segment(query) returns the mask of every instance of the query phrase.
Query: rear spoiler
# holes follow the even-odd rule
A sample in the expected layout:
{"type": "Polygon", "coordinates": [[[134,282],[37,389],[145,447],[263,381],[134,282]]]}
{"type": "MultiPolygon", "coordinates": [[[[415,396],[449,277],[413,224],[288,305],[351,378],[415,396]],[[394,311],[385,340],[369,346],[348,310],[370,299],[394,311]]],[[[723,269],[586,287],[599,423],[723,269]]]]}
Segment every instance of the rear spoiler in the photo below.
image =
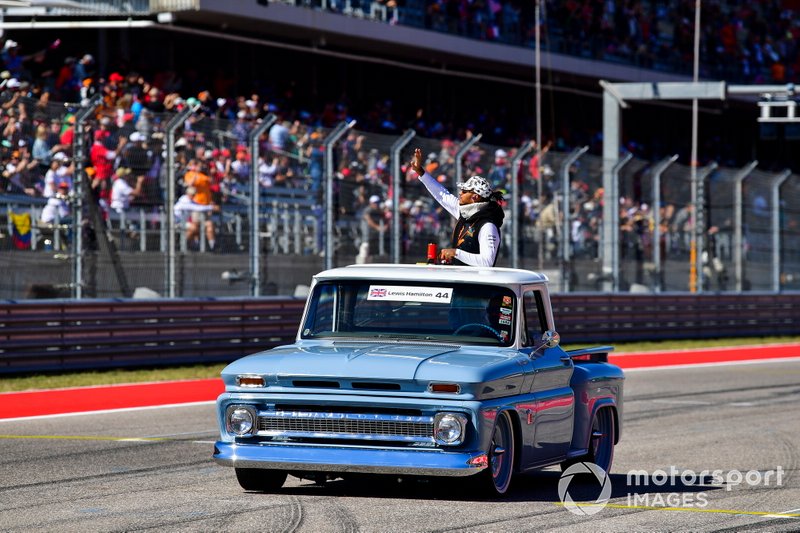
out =
{"type": "Polygon", "coordinates": [[[572,350],[567,350],[566,352],[574,362],[608,362],[608,353],[614,350],[613,346],[597,346],[599,347],[594,347],[572,350]]]}

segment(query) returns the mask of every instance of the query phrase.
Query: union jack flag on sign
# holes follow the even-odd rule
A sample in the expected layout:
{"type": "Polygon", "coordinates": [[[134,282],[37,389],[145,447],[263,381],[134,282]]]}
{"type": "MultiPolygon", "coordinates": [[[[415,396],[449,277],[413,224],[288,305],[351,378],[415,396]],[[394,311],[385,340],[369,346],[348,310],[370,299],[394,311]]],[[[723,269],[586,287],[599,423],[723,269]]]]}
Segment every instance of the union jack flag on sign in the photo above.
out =
{"type": "Polygon", "coordinates": [[[382,298],[387,296],[387,289],[383,288],[371,288],[370,291],[369,297],[372,298],[382,298]]]}

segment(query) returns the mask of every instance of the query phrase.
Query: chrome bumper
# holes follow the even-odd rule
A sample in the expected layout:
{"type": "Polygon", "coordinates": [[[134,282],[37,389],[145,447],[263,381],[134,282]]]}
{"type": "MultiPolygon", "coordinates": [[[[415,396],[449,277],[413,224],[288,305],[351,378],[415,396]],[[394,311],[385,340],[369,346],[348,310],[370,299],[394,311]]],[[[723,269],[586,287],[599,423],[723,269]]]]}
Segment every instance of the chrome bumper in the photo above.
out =
{"type": "Polygon", "coordinates": [[[449,452],[438,450],[418,450],[330,446],[275,444],[240,444],[218,441],[215,445],[214,459],[218,464],[242,468],[260,468],[293,471],[312,471],[418,475],[429,476],[469,476],[479,472],[485,468],[486,461],[479,461],[484,466],[472,466],[469,461],[486,454],[482,452],[449,452]]]}

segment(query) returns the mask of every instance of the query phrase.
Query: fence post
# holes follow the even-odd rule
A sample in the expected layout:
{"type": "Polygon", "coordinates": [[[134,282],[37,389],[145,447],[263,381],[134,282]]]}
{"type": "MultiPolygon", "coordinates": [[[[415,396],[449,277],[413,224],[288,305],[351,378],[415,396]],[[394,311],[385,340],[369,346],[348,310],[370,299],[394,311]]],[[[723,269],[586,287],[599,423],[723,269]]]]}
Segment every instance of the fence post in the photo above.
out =
{"type": "Polygon", "coordinates": [[[521,160],[533,149],[534,143],[531,141],[524,143],[510,160],[511,180],[510,184],[511,190],[511,260],[511,264],[512,268],[519,268],[519,247],[521,231],[521,226],[519,212],[520,191],[519,188],[519,169],[521,160]]]}
{"type": "Polygon", "coordinates": [[[325,215],[326,226],[325,249],[325,268],[329,269],[333,268],[334,242],[334,224],[333,183],[335,175],[333,152],[334,145],[341,137],[347,131],[356,125],[356,120],[339,123],[329,134],[323,141],[326,157],[325,161],[326,171],[325,202],[326,200],[325,215]]]}
{"type": "Polygon", "coordinates": [[[651,203],[653,211],[653,235],[652,250],[653,274],[655,279],[654,292],[659,293],[663,290],[662,283],[661,246],[661,214],[660,210],[661,198],[661,176],[668,167],[678,159],[678,155],[676,154],[662,160],[655,165],[652,171],[652,199],[651,203]]]}
{"type": "Polygon", "coordinates": [[[734,177],[734,231],[733,254],[735,274],[735,284],[736,292],[742,292],[743,286],[743,271],[742,258],[743,236],[743,215],[742,194],[743,182],[758,165],[758,161],[753,161],[741,169],[734,177]]]}
{"type": "MultiPolygon", "coordinates": [[[[633,158],[633,153],[627,153],[624,157],[618,160],[611,170],[612,181],[610,195],[606,198],[606,202],[611,204],[611,221],[602,220],[604,225],[608,223],[611,227],[610,232],[604,230],[604,235],[611,235],[611,246],[604,247],[606,251],[610,250],[611,258],[604,258],[603,264],[610,263],[611,269],[610,273],[611,277],[610,290],[614,292],[619,292],[620,275],[619,270],[620,243],[619,238],[619,174],[624,166],[633,158]]],[[[604,287],[604,291],[609,290],[604,287]]]]}
{"type": "Polygon", "coordinates": [[[455,190],[459,182],[463,181],[462,177],[463,173],[462,164],[462,159],[465,153],[475,144],[481,139],[482,135],[480,133],[470,138],[466,139],[457,149],[455,157],[455,165],[456,163],[453,186],[455,190]]]}
{"type": "MultiPolygon", "coordinates": [[[[191,106],[185,108],[170,119],[166,126],[165,131],[167,144],[166,148],[167,156],[167,192],[166,205],[167,241],[167,297],[176,298],[176,253],[174,207],[175,201],[176,176],[175,143],[174,134],[178,127],[196,110],[197,106],[191,106]]],[[[204,234],[205,228],[201,227],[200,234],[204,234]]]]}
{"type": "Polygon", "coordinates": [[[139,211],[140,241],[140,251],[145,253],[147,245],[147,222],[145,213],[144,208],[140,208],[139,211]]]}
{"type": "Polygon", "coordinates": [[[262,121],[250,134],[248,140],[250,147],[251,158],[250,181],[250,204],[249,208],[250,222],[250,236],[249,251],[251,295],[255,297],[260,296],[261,284],[260,249],[260,239],[259,235],[260,221],[260,190],[258,176],[258,169],[260,152],[259,137],[278,120],[274,114],[268,114],[262,121]]]}
{"type": "MultiPolygon", "coordinates": [[[[696,203],[694,210],[695,227],[694,228],[696,257],[695,258],[696,282],[695,289],[698,294],[702,293],[704,284],[703,259],[703,255],[705,247],[705,233],[707,230],[705,220],[705,180],[718,166],[717,162],[712,162],[696,173],[696,203]]],[[[691,279],[690,281],[690,292],[691,290],[691,279]]]]}
{"type": "MultiPolygon", "coordinates": [[[[73,296],[77,299],[82,299],[83,277],[82,273],[83,267],[83,246],[82,229],[84,190],[87,185],[86,181],[85,164],[88,154],[86,150],[86,138],[83,130],[85,122],[94,112],[101,100],[100,95],[96,95],[89,101],[87,105],[75,113],[73,151],[73,160],[76,164],[75,175],[74,208],[72,226],[73,239],[72,244],[73,268],[72,276],[73,296]]],[[[96,231],[104,231],[104,228],[96,228],[96,231]]]]}
{"type": "Polygon", "coordinates": [[[781,210],[780,203],[780,186],[791,176],[791,171],[787,169],[783,172],[775,177],[772,183],[772,278],[773,292],[780,292],[781,288],[780,277],[780,215],[781,210]]]}
{"type": "Polygon", "coordinates": [[[396,264],[400,263],[401,257],[401,236],[400,195],[401,179],[405,177],[401,175],[401,169],[400,152],[413,138],[416,134],[415,130],[409,129],[391,145],[392,179],[393,208],[392,227],[392,262],[396,264]]]}
{"type": "Polygon", "coordinates": [[[561,166],[562,204],[562,227],[561,244],[562,258],[560,272],[562,292],[570,292],[570,287],[569,278],[572,270],[568,268],[571,260],[571,249],[570,244],[571,240],[570,213],[570,176],[569,172],[570,168],[582,155],[588,151],[589,147],[585,146],[571,152],[564,161],[561,166]]]}

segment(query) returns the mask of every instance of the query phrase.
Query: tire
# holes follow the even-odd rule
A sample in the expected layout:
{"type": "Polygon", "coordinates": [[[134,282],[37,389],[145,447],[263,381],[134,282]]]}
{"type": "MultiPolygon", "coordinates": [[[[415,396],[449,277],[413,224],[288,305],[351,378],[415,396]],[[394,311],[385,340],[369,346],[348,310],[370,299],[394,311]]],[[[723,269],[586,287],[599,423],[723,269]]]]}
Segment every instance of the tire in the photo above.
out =
{"type": "Polygon", "coordinates": [[[569,459],[561,463],[562,471],[579,462],[591,462],[603,469],[606,473],[610,473],[613,462],[616,432],[613,413],[611,408],[602,408],[596,413],[592,423],[591,433],[589,436],[589,452],[585,455],[569,459]]]}
{"type": "Polygon", "coordinates": [[[236,476],[240,485],[244,490],[262,492],[273,492],[279,490],[283,485],[287,477],[287,472],[279,470],[258,469],[246,468],[235,468],[236,476]]]}
{"type": "Polygon", "coordinates": [[[500,412],[497,417],[493,431],[490,447],[487,454],[489,467],[481,475],[481,490],[489,496],[502,496],[508,492],[513,478],[515,455],[514,431],[511,419],[507,412],[500,412]]]}
{"type": "Polygon", "coordinates": [[[607,473],[609,473],[613,463],[616,431],[613,413],[610,408],[605,408],[599,410],[596,414],[592,426],[592,435],[590,438],[590,454],[592,461],[600,467],[607,473]]]}

